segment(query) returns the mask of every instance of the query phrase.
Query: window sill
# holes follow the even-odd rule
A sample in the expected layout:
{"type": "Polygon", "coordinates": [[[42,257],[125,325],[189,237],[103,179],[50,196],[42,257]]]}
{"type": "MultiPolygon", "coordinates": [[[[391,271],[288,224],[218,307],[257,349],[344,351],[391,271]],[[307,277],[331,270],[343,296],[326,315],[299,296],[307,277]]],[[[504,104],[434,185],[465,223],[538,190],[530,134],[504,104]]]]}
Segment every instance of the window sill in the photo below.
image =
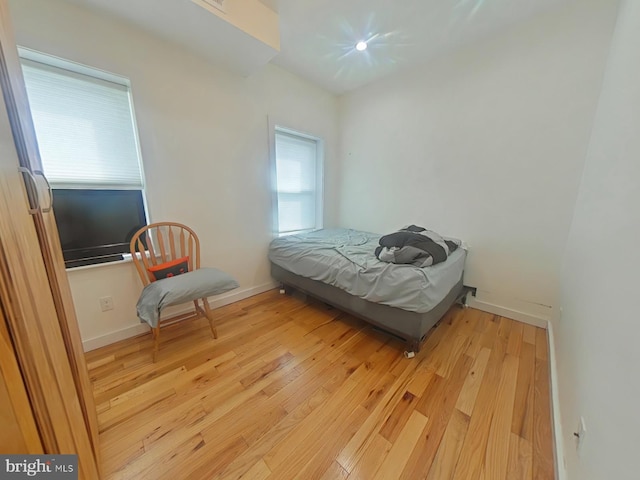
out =
{"type": "MultiPolygon", "coordinates": [[[[122,253],[123,259],[109,262],[98,263],[92,264],[73,267],[67,267],[66,270],[68,272],[72,272],[77,271],[111,266],[132,263],[133,259],[131,253],[122,253]]],[[[145,251],[147,258],[150,258],[149,251],[145,251]]],[[[159,260],[160,255],[156,253],[155,258],[159,260]]]]}
{"type": "Polygon", "coordinates": [[[305,229],[292,231],[282,232],[278,232],[276,236],[280,237],[308,233],[320,230],[323,228],[321,227],[315,227],[313,228],[305,229]]]}
{"type": "Polygon", "coordinates": [[[98,268],[102,268],[112,266],[125,264],[132,263],[132,258],[131,254],[123,254],[124,259],[108,262],[91,264],[73,267],[67,267],[66,270],[68,273],[71,272],[79,271],[98,268]]]}

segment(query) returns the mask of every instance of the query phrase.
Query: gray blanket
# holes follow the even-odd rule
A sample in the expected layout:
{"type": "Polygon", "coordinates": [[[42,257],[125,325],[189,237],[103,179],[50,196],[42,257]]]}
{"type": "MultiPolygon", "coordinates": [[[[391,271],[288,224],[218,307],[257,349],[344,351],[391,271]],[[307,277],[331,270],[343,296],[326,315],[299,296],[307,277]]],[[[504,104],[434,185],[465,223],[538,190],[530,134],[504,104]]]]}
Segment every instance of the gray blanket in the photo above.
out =
{"type": "Polygon", "coordinates": [[[375,251],[376,257],[382,261],[399,264],[410,264],[419,267],[426,267],[446,261],[449,255],[459,247],[461,242],[454,239],[445,239],[437,233],[415,225],[411,225],[398,231],[380,238],[379,245],[375,251]]]}
{"type": "Polygon", "coordinates": [[[156,281],[144,287],[137,304],[137,313],[140,320],[146,322],[152,327],[156,327],[162,310],[167,306],[189,302],[194,300],[224,293],[238,287],[237,281],[226,273],[214,268],[203,268],[190,272],[156,281]]]}
{"type": "Polygon", "coordinates": [[[346,291],[352,295],[369,301],[420,313],[428,312],[441,301],[462,278],[466,252],[462,247],[452,253],[448,261],[428,268],[419,268],[412,265],[403,265],[384,262],[377,259],[374,252],[380,238],[380,234],[346,229],[324,229],[306,233],[276,238],[271,244],[268,258],[275,264],[295,274],[331,285],[346,291]]]}

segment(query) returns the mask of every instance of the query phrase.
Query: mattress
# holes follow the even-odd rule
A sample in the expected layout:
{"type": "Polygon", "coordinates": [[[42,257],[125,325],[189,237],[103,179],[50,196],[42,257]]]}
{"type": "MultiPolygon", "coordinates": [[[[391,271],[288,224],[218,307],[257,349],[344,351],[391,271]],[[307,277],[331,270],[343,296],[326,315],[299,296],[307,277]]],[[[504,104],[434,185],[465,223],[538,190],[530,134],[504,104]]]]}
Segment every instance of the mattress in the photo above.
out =
{"type": "Polygon", "coordinates": [[[411,265],[400,265],[381,261],[376,258],[374,252],[381,235],[349,229],[324,229],[307,233],[280,237],[271,242],[269,253],[269,260],[276,265],[297,275],[331,285],[368,301],[419,313],[426,313],[438,305],[462,279],[466,252],[463,248],[457,248],[444,263],[422,268],[411,265]]]}

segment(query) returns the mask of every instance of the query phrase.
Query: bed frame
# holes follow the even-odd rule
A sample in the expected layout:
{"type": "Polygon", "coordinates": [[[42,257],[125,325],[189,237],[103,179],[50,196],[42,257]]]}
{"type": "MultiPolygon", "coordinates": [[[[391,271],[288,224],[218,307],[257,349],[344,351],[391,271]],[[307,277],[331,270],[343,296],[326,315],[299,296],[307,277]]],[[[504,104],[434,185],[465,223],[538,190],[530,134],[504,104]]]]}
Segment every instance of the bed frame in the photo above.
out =
{"type": "Polygon", "coordinates": [[[462,279],[453,288],[441,302],[428,312],[420,313],[403,310],[399,308],[379,304],[354,296],[339,288],[321,282],[297,275],[271,262],[271,276],[286,287],[298,290],[334,307],[360,318],[377,327],[405,341],[406,345],[405,356],[411,358],[419,351],[421,345],[430,329],[443,317],[453,304],[458,303],[464,307],[466,303],[466,297],[469,292],[474,293],[475,288],[464,286],[462,279]]]}

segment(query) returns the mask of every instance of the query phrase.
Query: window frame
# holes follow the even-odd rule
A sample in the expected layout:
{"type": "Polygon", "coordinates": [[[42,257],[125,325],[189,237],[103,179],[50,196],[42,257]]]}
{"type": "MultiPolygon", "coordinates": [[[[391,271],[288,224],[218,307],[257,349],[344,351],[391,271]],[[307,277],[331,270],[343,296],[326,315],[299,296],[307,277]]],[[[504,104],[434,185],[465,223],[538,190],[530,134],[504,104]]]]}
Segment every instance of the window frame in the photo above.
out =
{"type": "Polygon", "coordinates": [[[324,225],[324,139],[318,136],[299,129],[295,129],[285,125],[284,122],[279,122],[270,117],[268,118],[269,133],[270,167],[272,206],[272,234],[273,238],[307,232],[322,229],[324,225]],[[315,207],[315,226],[311,228],[307,229],[292,231],[280,232],[279,227],[278,194],[277,182],[276,133],[283,133],[291,136],[313,141],[316,143],[316,169],[315,194],[316,198],[315,207]]]}
{"type": "MultiPolygon", "coordinates": [[[[95,190],[137,190],[141,192],[143,208],[147,224],[151,222],[146,192],[146,178],[143,157],[140,143],[138,126],[131,82],[129,78],[109,72],[99,68],[90,66],[18,45],[19,60],[23,59],[79,74],[120,85],[126,88],[133,131],[133,135],[141,182],[140,186],[124,185],[96,186],[98,185],[76,183],[67,185],[63,183],[53,186],[53,190],[60,189],[95,190]]],[[[66,268],[70,269],[91,267],[110,264],[97,261],[66,268]]],[[[122,254],[124,260],[128,260],[130,256],[129,251],[122,254]]],[[[39,154],[39,168],[44,171],[44,166],[39,154]]]]}

